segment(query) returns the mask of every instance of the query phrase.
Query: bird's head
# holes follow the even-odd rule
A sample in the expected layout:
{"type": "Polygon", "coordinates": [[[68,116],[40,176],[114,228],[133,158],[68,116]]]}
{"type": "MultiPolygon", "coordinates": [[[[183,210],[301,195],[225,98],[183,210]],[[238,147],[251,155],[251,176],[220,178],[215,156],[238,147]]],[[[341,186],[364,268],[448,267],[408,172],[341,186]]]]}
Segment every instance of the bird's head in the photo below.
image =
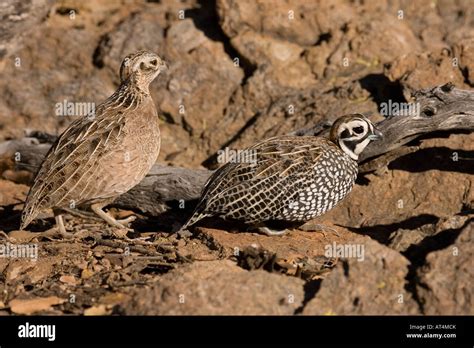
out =
{"type": "Polygon", "coordinates": [[[122,83],[132,78],[134,82],[138,84],[140,87],[148,89],[149,84],[163,71],[167,69],[167,64],[155,53],[143,50],[128,55],[124,59],[121,65],[120,72],[120,78],[122,83]]]}
{"type": "Polygon", "coordinates": [[[381,139],[383,134],[373,125],[371,121],[361,114],[350,114],[338,118],[331,127],[330,136],[330,140],[336,144],[350,157],[357,162],[358,157],[371,141],[381,139]]]}

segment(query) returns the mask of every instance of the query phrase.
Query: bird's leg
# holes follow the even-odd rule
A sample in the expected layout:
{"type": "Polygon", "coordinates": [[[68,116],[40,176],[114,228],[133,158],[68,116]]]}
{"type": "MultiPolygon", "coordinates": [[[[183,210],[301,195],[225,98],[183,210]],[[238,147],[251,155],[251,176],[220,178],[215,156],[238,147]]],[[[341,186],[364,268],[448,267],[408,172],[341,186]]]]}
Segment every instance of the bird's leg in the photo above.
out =
{"type": "Polygon", "coordinates": [[[258,232],[264,234],[265,234],[268,236],[280,236],[285,234],[289,231],[287,229],[279,230],[274,230],[262,224],[256,224],[258,225],[254,225],[253,228],[257,229],[258,232]]]}
{"type": "Polygon", "coordinates": [[[77,209],[67,208],[61,208],[64,212],[68,212],[67,213],[76,217],[82,218],[85,219],[89,219],[102,222],[103,220],[93,213],[77,209]]]}
{"type": "Polygon", "coordinates": [[[57,210],[53,210],[55,218],[57,228],[58,228],[60,234],[65,238],[72,238],[73,236],[73,234],[66,231],[62,215],[57,210]]]}
{"type": "Polygon", "coordinates": [[[273,230],[267,227],[259,227],[258,230],[261,233],[263,233],[267,235],[268,236],[279,236],[283,235],[287,233],[287,231],[286,229],[282,230],[273,230]]]}
{"type": "Polygon", "coordinates": [[[115,220],[121,224],[125,224],[126,225],[136,220],[136,216],[134,215],[132,215],[128,217],[127,218],[115,220]]]}
{"type": "MultiPolygon", "coordinates": [[[[93,220],[94,221],[102,222],[104,220],[100,218],[95,214],[91,212],[81,210],[77,209],[67,208],[61,208],[63,211],[68,213],[76,217],[93,220]]],[[[136,216],[132,215],[124,219],[116,219],[116,221],[122,224],[127,224],[136,220],[136,216]]]]}
{"type": "Polygon", "coordinates": [[[322,224],[318,224],[311,221],[305,223],[297,228],[299,229],[306,232],[318,232],[322,234],[327,240],[326,233],[330,232],[336,234],[339,238],[339,236],[338,232],[334,229],[330,227],[326,226],[322,224]]]}
{"type": "Polygon", "coordinates": [[[188,238],[194,235],[193,234],[188,228],[184,229],[179,229],[175,234],[181,238],[188,238]]]}
{"type": "Polygon", "coordinates": [[[108,202],[106,204],[102,203],[96,203],[91,205],[91,210],[104,220],[110,225],[117,228],[126,229],[130,231],[134,231],[133,230],[128,228],[121,223],[125,222],[130,219],[130,217],[126,219],[121,220],[117,220],[102,210],[102,209],[108,202]]]}

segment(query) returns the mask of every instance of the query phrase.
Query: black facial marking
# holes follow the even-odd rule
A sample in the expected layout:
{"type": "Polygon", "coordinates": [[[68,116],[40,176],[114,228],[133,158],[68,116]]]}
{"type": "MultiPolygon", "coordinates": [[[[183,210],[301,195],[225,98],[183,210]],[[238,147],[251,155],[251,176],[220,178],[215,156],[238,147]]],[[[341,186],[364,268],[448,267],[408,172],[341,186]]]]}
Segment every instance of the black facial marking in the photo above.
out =
{"type": "Polygon", "coordinates": [[[353,128],[353,130],[356,134],[360,134],[363,133],[364,129],[362,126],[358,126],[358,127],[353,128]]]}
{"type": "Polygon", "coordinates": [[[356,145],[361,141],[353,141],[343,140],[344,143],[347,148],[352,152],[354,152],[356,145]]]}
{"type": "Polygon", "coordinates": [[[350,137],[350,133],[348,129],[346,129],[341,133],[340,137],[342,138],[346,138],[350,137]]]}

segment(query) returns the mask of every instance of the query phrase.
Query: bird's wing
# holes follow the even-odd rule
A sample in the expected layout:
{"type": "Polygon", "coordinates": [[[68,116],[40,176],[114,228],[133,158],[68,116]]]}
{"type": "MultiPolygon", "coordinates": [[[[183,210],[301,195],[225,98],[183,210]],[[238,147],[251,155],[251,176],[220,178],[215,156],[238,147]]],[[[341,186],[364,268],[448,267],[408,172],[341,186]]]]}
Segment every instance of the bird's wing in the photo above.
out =
{"type": "MultiPolygon", "coordinates": [[[[243,150],[248,152],[247,158],[254,158],[256,161],[240,162],[231,162],[227,163],[217,170],[208,180],[202,192],[200,201],[187,226],[197,222],[199,216],[205,216],[208,208],[212,206],[212,213],[225,212],[225,207],[220,207],[212,204],[224,197],[231,201],[235,195],[237,200],[243,191],[262,189],[261,183],[265,181],[278,185],[278,182],[290,182],[304,175],[313,169],[315,163],[320,157],[325,146],[331,146],[327,140],[321,138],[311,137],[280,136],[268,139],[243,150]],[[221,212],[214,210],[223,208],[221,212]]],[[[281,194],[285,194],[285,188],[283,184],[281,194]]]]}
{"type": "Polygon", "coordinates": [[[72,122],[65,132],[63,132],[49,151],[36,176],[28,195],[23,215],[23,220],[31,220],[40,209],[57,206],[66,196],[67,192],[71,189],[71,185],[76,186],[89,177],[95,164],[100,160],[102,151],[105,147],[111,149],[116,145],[124,126],[124,115],[110,109],[105,109],[99,106],[95,117],[83,117],[72,122]]]}
{"type": "Polygon", "coordinates": [[[213,176],[209,179],[203,192],[202,196],[214,196],[218,194],[224,194],[232,188],[245,182],[257,182],[273,176],[284,178],[294,175],[296,172],[301,173],[310,170],[321,154],[322,144],[318,138],[304,139],[300,137],[294,137],[287,136],[271,138],[250,147],[245,150],[250,152],[254,151],[254,155],[248,156],[255,159],[255,161],[232,163],[228,163],[215,172],[213,176]]]}

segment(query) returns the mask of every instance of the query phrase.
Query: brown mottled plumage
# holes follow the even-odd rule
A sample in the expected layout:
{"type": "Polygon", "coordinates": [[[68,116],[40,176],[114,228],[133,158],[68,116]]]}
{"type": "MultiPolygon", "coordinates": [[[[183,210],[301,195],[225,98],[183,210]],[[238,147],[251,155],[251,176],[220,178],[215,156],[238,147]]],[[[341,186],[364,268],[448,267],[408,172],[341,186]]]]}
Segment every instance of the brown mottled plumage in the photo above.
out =
{"type": "Polygon", "coordinates": [[[62,209],[85,207],[90,207],[93,212],[113,226],[125,227],[101,209],[110,203],[118,196],[126,192],[139,183],[155,163],[160,150],[160,135],[157,111],[149,92],[149,85],[166,66],[159,56],[151,52],[141,51],[125,57],[120,69],[121,84],[113,95],[96,108],[95,114],[75,120],[60,136],[48,153],[37,174],[28,195],[22,217],[21,229],[25,228],[41,211],[50,208],[54,210],[58,226],[63,234],[65,230],[61,215],[62,209]]]}
{"type": "Polygon", "coordinates": [[[225,218],[238,220],[259,227],[260,231],[270,235],[283,233],[274,231],[259,225],[269,221],[305,222],[323,214],[332,208],[350,192],[355,181],[358,169],[357,162],[358,156],[371,140],[376,139],[380,134],[368,119],[360,114],[341,116],[332,127],[329,139],[311,136],[279,136],[262,141],[244,150],[245,155],[255,161],[228,162],[216,171],[207,182],[202,192],[200,201],[191,217],[181,230],[185,229],[205,217],[217,215],[225,218]]]}

